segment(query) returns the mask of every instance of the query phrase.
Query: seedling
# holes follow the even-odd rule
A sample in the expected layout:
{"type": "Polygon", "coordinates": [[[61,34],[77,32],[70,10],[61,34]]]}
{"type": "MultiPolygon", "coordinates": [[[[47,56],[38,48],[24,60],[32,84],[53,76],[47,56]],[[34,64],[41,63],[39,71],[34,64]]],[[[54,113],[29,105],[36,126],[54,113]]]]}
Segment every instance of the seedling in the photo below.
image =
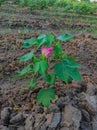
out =
{"type": "Polygon", "coordinates": [[[38,80],[42,79],[43,80],[47,83],[49,87],[40,89],[40,90],[37,95],[37,101],[38,103],[42,103],[45,107],[49,107],[51,101],[55,99],[56,97],[55,91],[51,86],[55,84],[57,78],[58,78],[66,83],[68,83],[72,80],[82,81],[81,80],[81,76],[78,69],[81,66],[77,63],[76,62],[76,58],[70,57],[66,54],[63,51],[61,42],[66,42],[73,38],[74,36],[70,34],[63,34],[57,37],[52,34],[41,34],[43,35],[39,35],[37,38],[33,37],[29,39],[24,40],[22,48],[29,48],[33,46],[37,47],[36,48],[35,51],[32,51],[20,57],[20,62],[26,62],[30,60],[32,61],[23,69],[24,70],[19,71],[19,76],[29,75],[30,74],[32,78],[31,79],[29,84],[29,88],[31,89],[35,89],[37,86],[38,80]],[[49,71],[51,62],[49,59],[51,59],[52,57],[53,65],[53,66],[49,73],[49,71]]]}

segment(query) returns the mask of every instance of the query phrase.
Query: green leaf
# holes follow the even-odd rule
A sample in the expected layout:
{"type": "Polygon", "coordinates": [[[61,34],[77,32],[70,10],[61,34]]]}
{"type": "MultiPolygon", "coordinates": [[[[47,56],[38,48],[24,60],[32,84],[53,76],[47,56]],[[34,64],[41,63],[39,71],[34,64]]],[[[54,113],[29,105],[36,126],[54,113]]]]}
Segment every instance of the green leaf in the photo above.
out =
{"type": "Polygon", "coordinates": [[[47,62],[42,60],[43,61],[36,62],[34,65],[33,69],[35,73],[39,72],[40,74],[45,75],[46,71],[48,67],[47,62]]]}
{"type": "Polygon", "coordinates": [[[47,35],[43,34],[41,35],[37,38],[38,43],[37,44],[38,48],[39,47],[44,44],[47,46],[50,46],[54,40],[54,36],[51,34],[45,34],[47,35]]]}
{"type": "Polygon", "coordinates": [[[70,68],[67,68],[66,72],[69,73],[70,77],[75,80],[80,81],[82,80],[81,76],[78,69],[77,68],[73,68],[69,67],[70,68]]]}
{"type": "Polygon", "coordinates": [[[21,57],[20,58],[20,62],[25,62],[29,60],[34,56],[34,52],[33,51],[26,54],[21,57]]]}
{"type": "Polygon", "coordinates": [[[74,36],[70,34],[63,34],[61,35],[56,39],[66,42],[73,38],[74,38],[74,36]]]}
{"type": "Polygon", "coordinates": [[[31,79],[29,87],[30,89],[34,89],[36,86],[36,82],[37,84],[36,79],[32,78],[31,79]]]}
{"type": "Polygon", "coordinates": [[[69,80],[69,75],[70,74],[66,73],[66,68],[63,63],[64,62],[60,62],[56,64],[55,63],[54,69],[57,77],[63,81],[65,81],[67,84],[69,80]]]}
{"type": "Polygon", "coordinates": [[[55,73],[51,73],[47,75],[46,76],[45,78],[46,80],[49,84],[54,84],[55,82],[55,73]]]}
{"type": "Polygon", "coordinates": [[[68,83],[70,78],[75,79],[73,80],[81,81],[81,76],[78,70],[79,64],[76,63],[72,61],[66,60],[61,61],[63,62],[58,62],[57,65],[56,63],[54,67],[55,71],[55,72],[57,76],[58,77],[62,80],[66,82],[67,83],[68,83]]]}
{"type": "Polygon", "coordinates": [[[32,58],[32,60],[33,64],[34,64],[40,60],[34,55],[32,58]]]}
{"type": "Polygon", "coordinates": [[[45,61],[40,61],[39,64],[40,68],[39,66],[39,73],[43,75],[45,75],[46,71],[48,67],[47,62],[45,61]]]}
{"type": "Polygon", "coordinates": [[[54,46],[54,50],[53,48],[55,58],[58,58],[62,52],[62,47],[61,43],[57,42],[59,43],[55,43],[57,44],[54,46]]]}
{"type": "Polygon", "coordinates": [[[47,34],[46,37],[46,44],[47,46],[51,46],[51,45],[54,40],[54,35],[50,34],[47,34]]]}
{"type": "Polygon", "coordinates": [[[36,38],[33,38],[32,36],[32,38],[24,40],[23,43],[22,49],[23,48],[27,48],[31,47],[37,43],[37,42],[36,38]]]}
{"type": "Polygon", "coordinates": [[[50,101],[54,100],[56,98],[55,91],[51,88],[45,88],[47,89],[44,88],[42,89],[38,92],[37,98],[37,102],[40,103],[41,103],[45,106],[43,107],[47,107],[48,108],[50,104],[50,101]]]}
{"type": "Polygon", "coordinates": [[[32,72],[32,66],[31,65],[27,65],[25,68],[18,72],[20,77],[21,76],[22,76],[31,72],[32,72]]]}
{"type": "Polygon", "coordinates": [[[40,35],[39,35],[37,39],[39,43],[44,43],[45,42],[46,34],[42,34],[40,35]]]}
{"type": "Polygon", "coordinates": [[[43,45],[46,41],[46,35],[45,34],[41,34],[37,39],[37,48],[38,48],[43,45]]]}
{"type": "Polygon", "coordinates": [[[39,71],[40,67],[40,62],[36,62],[33,67],[33,71],[36,73],[39,71]]]}
{"type": "Polygon", "coordinates": [[[78,59],[79,58],[72,57],[68,57],[68,60],[73,61],[77,61],[78,59]]]}
{"type": "Polygon", "coordinates": [[[81,65],[71,60],[67,59],[66,59],[62,61],[65,62],[63,63],[69,67],[75,68],[79,68],[80,66],[81,65]]]}

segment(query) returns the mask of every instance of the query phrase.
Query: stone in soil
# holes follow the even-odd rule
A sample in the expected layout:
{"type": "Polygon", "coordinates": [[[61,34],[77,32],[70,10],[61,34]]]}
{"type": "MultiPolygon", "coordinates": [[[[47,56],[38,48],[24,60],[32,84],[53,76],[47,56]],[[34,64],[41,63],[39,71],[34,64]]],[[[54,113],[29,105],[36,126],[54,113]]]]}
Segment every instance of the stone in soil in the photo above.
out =
{"type": "Polygon", "coordinates": [[[8,126],[10,118],[12,108],[8,107],[4,108],[1,112],[1,119],[2,123],[4,126],[8,126]]]}
{"type": "Polygon", "coordinates": [[[18,113],[18,114],[14,116],[10,119],[10,123],[13,124],[18,124],[23,123],[25,119],[23,113],[18,113]]]}
{"type": "MultiPolygon", "coordinates": [[[[93,130],[90,123],[88,122],[81,122],[80,125],[80,129],[78,130],[93,130]]],[[[95,128],[95,130],[96,130],[96,129],[95,128]]]]}
{"type": "Polygon", "coordinates": [[[4,126],[0,129],[3,130],[10,130],[7,126],[4,126]]]}
{"type": "Polygon", "coordinates": [[[89,114],[86,110],[82,109],[82,111],[81,109],[82,115],[85,121],[90,122],[91,118],[90,120],[90,115],[89,114]]]}
{"type": "Polygon", "coordinates": [[[17,130],[25,130],[25,127],[23,126],[19,126],[21,127],[17,128],[17,130]]]}
{"type": "Polygon", "coordinates": [[[86,93],[91,96],[95,95],[96,92],[97,94],[97,86],[92,84],[92,83],[89,82],[87,85],[87,88],[86,93]]]}
{"type": "Polygon", "coordinates": [[[80,126],[80,122],[82,117],[80,110],[79,110],[76,108],[70,105],[66,105],[63,113],[62,114],[63,117],[62,118],[61,126],[67,127],[65,128],[68,129],[69,128],[71,130],[78,130],[80,126]]]}
{"type": "Polygon", "coordinates": [[[44,125],[40,126],[41,127],[37,130],[47,130],[47,126],[43,124],[44,125]]]}
{"type": "Polygon", "coordinates": [[[48,126],[50,125],[53,117],[53,113],[48,113],[50,114],[46,114],[46,120],[45,125],[48,126]]]}
{"type": "Polygon", "coordinates": [[[69,128],[65,127],[64,127],[59,130],[71,130],[69,128]]]}
{"type": "Polygon", "coordinates": [[[9,125],[9,130],[17,130],[18,127],[15,125],[9,125]]]}
{"type": "Polygon", "coordinates": [[[92,114],[97,112],[97,96],[91,96],[83,92],[83,93],[80,94],[79,99],[79,103],[80,107],[81,107],[85,108],[88,112],[92,113],[92,114]]]}
{"type": "Polygon", "coordinates": [[[65,107],[64,106],[70,102],[70,100],[69,96],[65,96],[67,97],[61,97],[56,101],[56,105],[61,109],[65,107]]]}
{"type": "Polygon", "coordinates": [[[35,122],[35,120],[33,116],[32,115],[28,116],[28,117],[25,122],[25,130],[33,130],[34,129],[33,126],[35,122]]]}
{"type": "Polygon", "coordinates": [[[97,113],[96,115],[92,117],[92,126],[93,130],[97,130],[97,113]]]}
{"type": "Polygon", "coordinates": [[[54,129],[56,129],[61,121],[62,116],[60,112],[54,114],[50,125],[49,124],[49,128],[54,129]]]}
{"type": "Polygon", "coordinates": [[[55,112],[59,112],[60,110],[60,108],[55,104],[51,104],[49,110],[48,108],[47,113],[55,112]]]}

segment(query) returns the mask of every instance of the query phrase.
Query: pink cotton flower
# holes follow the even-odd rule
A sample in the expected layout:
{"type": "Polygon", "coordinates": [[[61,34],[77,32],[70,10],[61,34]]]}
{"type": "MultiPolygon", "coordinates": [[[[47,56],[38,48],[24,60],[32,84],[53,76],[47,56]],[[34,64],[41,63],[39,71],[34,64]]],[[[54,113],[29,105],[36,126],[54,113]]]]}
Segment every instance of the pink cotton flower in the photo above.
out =
{"type": "Polygon", "coordinates": [[[41,50],[42,54],[46,56],[46,57],[52,52],[53,48],[54,47],[50,47],[42,46],[41,50]]]}

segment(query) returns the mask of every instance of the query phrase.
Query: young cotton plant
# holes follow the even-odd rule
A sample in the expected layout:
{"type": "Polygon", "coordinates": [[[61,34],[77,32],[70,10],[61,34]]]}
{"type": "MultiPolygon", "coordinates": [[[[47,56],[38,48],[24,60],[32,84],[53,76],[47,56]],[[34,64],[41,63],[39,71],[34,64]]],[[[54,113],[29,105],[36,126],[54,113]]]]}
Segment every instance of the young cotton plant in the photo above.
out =
{"type": "Polygon", "coordinates": [[[19,76],[22,76],[30,74],[31,75],[31,79],[29,84],[29,88],[31,89],[35,89],[37,86],[38,80],[40,80],[41,79],[46,81],[49,87],[47,88],[41,88],[38,93],[37,96],[37,101],[38,103],[42,103],[45,107],[49,107],[51,101],[55,99],[56,97],[55,90],[50,86],[54,85],[55,82],[57,78],[58,78],[66,83],[68,83],[73,80],[81,81],[81,76],[78,70],[78,69],[80,65],[77,63],[76,62],[76,58],[70,57],[69,57],[63,52],[61,42],[66,42],[73,38],[74,36],[70,34],[63,34],[57,37],[52,34],[43,34],[35,38],[33,37],[29,39],[24,40],[22,48],[28,48],[33,46],[37,47],[35,51],[32,51],[20,57],[20,61],[22,62],[26,62],[30,60],[32,61],[23,69],[24,70],[19,71],[19,76]],[[48,59],[51,59],[52,57],[53,65],[52,70],[51,67],[51,61],[48,59]]]}

